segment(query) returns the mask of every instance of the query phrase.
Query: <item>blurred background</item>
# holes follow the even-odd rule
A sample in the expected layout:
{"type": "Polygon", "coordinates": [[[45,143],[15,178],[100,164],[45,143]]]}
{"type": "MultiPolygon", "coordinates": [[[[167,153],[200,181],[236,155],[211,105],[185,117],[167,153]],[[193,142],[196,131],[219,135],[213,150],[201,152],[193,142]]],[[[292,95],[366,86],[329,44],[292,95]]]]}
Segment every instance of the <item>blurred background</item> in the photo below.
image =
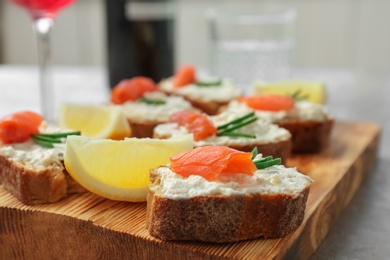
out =
{"type": "MultiPolygon", "coordinates": [[[[243,1],[225,0],[216,1],[208,0],[180,0],[170,1],[169,10],[150,12],[149,7],[132,6],[134,1],[114,0],[77,0],[74,4],[59,13],[52,35],[53,57],[53,65],[80,65],[109,66],[114,51],[109,51],[109,39],[113,39],[108,25],[113,17],[121,16],[129,21],[146,9],[146,16],[160,16],[164,19],[168,19],[173,30],[168,30],[163,37],[172,37],[172,55],[167,59],[172,59],[173,67],[187,63],[206,68],[209,66],[208,39],[208,30],[205,12],[210,6],[217,7],[221,6],[233,10],[242,9],[261,10],[266,6],[277,4],[295,8],[297,14],[295,32],[295,48],[293,62],[293,67],[317,67],[344,68],[376,72],[390,71],[390,29],[388,15],[390,8],[390,1],[384,0],[295,0],[265,1],[247,0],[243,1]],[[118,15],[108,11],[110,2],[117,7],[111,7],[118,9],[118,5],[123,5],[124,14],[118,15]]],[[[0,64],[36,64],[36,57],[35,40],[31,29],[30,16],[25,10],[7,1],[1,0],[0,5],[0,64]]],[[[149,1],[156,4],[165,5],[168,1],[149,1]]],[[[120,57],[121,48],[117,48],[116,56],[120,57]]],[[[134,63],[129,54],[128,59],[129,64],[134,63]]]]}

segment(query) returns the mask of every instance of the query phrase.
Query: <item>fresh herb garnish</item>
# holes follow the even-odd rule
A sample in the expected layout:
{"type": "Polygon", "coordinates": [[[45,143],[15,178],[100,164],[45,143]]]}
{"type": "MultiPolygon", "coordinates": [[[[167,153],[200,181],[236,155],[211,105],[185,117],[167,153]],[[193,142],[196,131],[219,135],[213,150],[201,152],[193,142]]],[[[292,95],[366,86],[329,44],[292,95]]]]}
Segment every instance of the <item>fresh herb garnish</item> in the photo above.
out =
{"type": "Polygon", "coordinates": [[[302,91],[303,90],[299,89],[297,90],[293,93],[290,95],[288,96],[290,96],[294,99],[298,101],[301,100],[307,100],[309,97],[309,95],[304,95],[301,93],[302,91]]]}
{"type": "Polygon", "coordinates": [[[153,99],[143,97],[138,100],[140,101],[147,104],[156,105],[162,105],[167,103],[163,100],[153,99]]]}
{"type": "Polygon", "coordinates": [[[218,127],[218,131],[219,130],[231,129],[229,128],[244,121],[252,118],[255,117],[255,113],[253,112],[250,113],[245,115],[231,121],[225,124],[218,127]]]}
{"type": "Polygon", "coordinates": [[[281,158],[275,158],[274,160],[272,156],[269,157],[271,158],[266,157],[261,160],[257,161],[254,162],[258,170],[259,169],[264,169],[275,165],[279,165],[281,162],[281,158]]]}
{"type": "Polygon", "coordinates": [[[55,143],[63,143],[63,139],[70,135],[79,135],[82,133],[79,131],[72,131],[72,132],[52,133],[48,133],[32,134],[31,137],[34,142],[44,147],[51,148],[53,148],[55,143]]]}
{"type": "Polygon", "coordinates": [[[217,136],[226,136],[239,137],[252,138],[256,138],[256,136],[252,134],[250,134],[234,132],[232,131],[239,129],[256,121],[257,119],[254,112],[245,115],[218,127],[217,130],[218,128],[217,136]]]}
{"type": "Polygon", "coordinates": [[[273,156],[267,156],[258,160],[255,160],[255,159],[258,154],[258,151],[256,146],[252,151],[252,159],[257,169],[264,169],[272,166],[281,164],[281,158],[273,158],[273,156]]]}
{"type": "Polygon", "coordinates": [[[200,87],[205,87],[216,86],[220,86],[222,83],[221,79],[216,79],[218,80],[210,81],[196,81],[195,84],[200,87]]]}
{"type": "Polygon", "coordinates": [[[252,154],[252,159],[253,161],[258,154],[258,150],[256,145],[251,152],[252,154]]]}
{"type": "Polygon", "coordinates": [[[256,138],[256,136],[252,134],[241,133],[231,132],[227,131],[229,132],[222,132],[217,134],[220,136],[224,136],[237,137],[252,138],[256,138]]]}

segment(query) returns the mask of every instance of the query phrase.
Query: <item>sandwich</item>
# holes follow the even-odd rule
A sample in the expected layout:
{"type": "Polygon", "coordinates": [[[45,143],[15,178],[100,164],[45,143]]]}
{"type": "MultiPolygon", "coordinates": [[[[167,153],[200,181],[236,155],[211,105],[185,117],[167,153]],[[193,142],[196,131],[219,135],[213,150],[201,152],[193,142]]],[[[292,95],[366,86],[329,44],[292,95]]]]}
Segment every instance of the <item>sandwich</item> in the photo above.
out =
{"type": "Polygon", "coordinates": [[[274,94],[256,94],[258,95],[243,96],[233,101],[225,108],[226,112],[233,111],[240,111],[243,113],[254,112],[258,118],[265,119],[286,129],[292,134],[292,152],[299,153],[312,153],[319,152],[327,146],[334,123],[334,118],[329,113],[324,105],[311,102],[307,100],[274,94]]]}
{"type": "Polygon", "coordinates": [[[48,125],[39,114],[31,111],[21,111],[6,116],[0,120],[0,184],[15,197],[24,204],[28,205],[46,203],[54,203],[66,197],[71,194],[85,192],[85,189],[72,179],[65,169],[63,159],[63,154],[65,147],[63,143],[66,136],[81,133],[73,131],[64,131],[48,125]]]}
{"type": "Polygon", "coordinates": [[[123,113],[125,116],[131,128],[132,137],[143,138],[152,137],[154,128],[159,124],[168,122],[170,115],[176,111],[185,110],[195,110],[190,103],[183,98],[178,96],[169,96],[158,90],[157,86],[151,79],[144,77],[133,77],[135,78],[122,80],[118,85],[114,87],[111,93],[111,103],[122,106],[123,113]]]}
{"type": "Polygon", "coordinates": [[[150,170],[151,182],[147,198],[147,212],[146,227],[151,235],[162,240],[186,240],[222,243],[258,238],[277,238],[282,237],[296,230],[301,224],[304,218],[307,198],[309,194],[310,186],[313,181],[310,177],[300,173],[294,168],[287,168],[278,164],[280,160],[264,157],[260,154],[243,152],[224,146],[199,147],[172,157],[170,164],[150,170]]]}
{"type": "Polygon", "coordinates": [[[241,96],[242,90],[236,86],[232,80],[213,77],[203,77],[196,75],[196,69],[192,66],[186,65],[181,67],[180,67],[172,77],[162,80],[159,84],[159,89],[169,95],[175,95],[180,96],[189,101],[192,105],[194,107],[199,109],[205,113],[211,115],[217,114],[221,108],[237,97],[241,96]]]}

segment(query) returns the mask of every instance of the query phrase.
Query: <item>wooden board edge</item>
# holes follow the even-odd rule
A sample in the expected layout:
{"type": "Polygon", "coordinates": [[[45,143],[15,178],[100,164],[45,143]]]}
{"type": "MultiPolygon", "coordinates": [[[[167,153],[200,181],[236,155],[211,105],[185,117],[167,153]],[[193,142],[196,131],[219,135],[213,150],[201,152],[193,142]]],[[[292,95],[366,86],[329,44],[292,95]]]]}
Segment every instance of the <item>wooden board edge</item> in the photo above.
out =
{"type": "MultiPolygon", "coordinates": [[[[368,142],[367,146],[358,156],[357,160],[348,169],[343,178],[333,189],[335,194],[344,194],[346,189],[350,192],[342,197],[337,197],[333,194],[327,194],[324,199],[304,222],[295,242],[288,246],[279,258],[296,259],[306,258],[310,257],[326,236],[331,226],[337,219],[344,209],[352,199],[354,195],[363,182],[365,177],[369,175],[373,169],[377,158],[380,135],[380,127],[377,132],[368,142]],[[328,221],[325,223],[319,223],[318,219],[326,214],[328,221]],[[359,171],[358,178],[354,178],[356,171],[359,171]],[[337,211],[328,212],[332,208],[337,208],[337,211]]],[[[86,259],[93,258],[92,256],[104,256],[112,252],[127,252],[124,258],[131,258],[131,256],[143,257],[147,258],[152,257],[156,257],[165,259],[160,257],[176,255],[182,258],[200,259],[210,257],[212,257],[204,252],[187,250],[181,243],[165,243],[161,241],[150,240],[143,238],[141,240],[132,240],[132,237],[122,233],[94,225],[91,221],[78,220],[73,224],[73,218],[63,215],[62,214],[60,224],[64,225],[69,225],[69,231],[65,234],[60,235],[68,237],[78,235],[82,236],[88,233],[90,229],[102,229],[96,240],[96,248],[91,249],[93,241],[89,241],[88,236],[84,237],[85,241],[90,245],[90,254],[81,251],[80,256],[86,259]],[[86,224],[76,223],[79,221],[87,222],[86,224]],[[145,252],[145,246],[147,247],[150,252],[145,252]],[[170,251],[173,254],[165,254],[170,251]]],[[[28,250],[26,249],[23,254],[28,253],[29,258],[41,250],[47,250],[45,257],[50,253],[51,258],[58,253],[63,257],[64,253],[56,248],[52,248],[51,242],[58,234],[49,233],[55,230],[56,223],[47,222],[51,227],[46,226],[42,227],[38,225],[51,214],[42,211],[36,217],[30,212],[19,212],[11,207],[0,210],[0,229],[1,237],[5,239],[0,241],[0,245],[4,245],[7,249],[4,253],[0,251],[0,258],[7,256],[6,253],[13,252],[12,259],[16,256],[21,256],[22,252],[20,243],[15,243],[9,248],[6,246],[12,244],[6,239],[13,235],[19,236],[19,239],[26,239],[24,232],[32,232],[36,237],[45,238],[42,244],[35,244],[28,250]],[[4,223],[7,218],[22,224],[23,232],[13,232],[16,234],[7,234],[7,231],[14,230],[21,230],[16,227],[11,228],[4,223]]],[[[62,246],[71,248],[72,244],[77,246],[81,242],[77,239],[70,239],[72,242],[67,242],[62,246]]],[[[96,230],[91,233],[95,234],[96,230]]]]}
{"type": "Polygon", "coordinates": [[[182,246],[183,242],[171,243],[158,240],[140,239],[138,237],[96,225],[91,221],[80,220],[69,216],[58,214],[54,219],[51,213],[41,211],[23,210],[12,208],[0,208],[0,243],[1,247],[0,254],[0,259],[98,259],[102,258],[107,259],[152,259],[171,260],[173,255],[179,259],[203,259],[211,257],[205,252],[201,252],[197,250],[188,250],[188,248],[182,246]],[[28,239],[32,236],[38,238],[34,240],[28,239]],[[63,241],[60,243],[53,243],[53,241],[63,241]],[[64,230],[63,226],[69,227],[64,230]],[[26,242],[21,245],[20,241],[26,242]]]}
{"type": "Polygon", "coordinates": [[[377,127],[377,132],[367,146],[362,152],[354,163],[349,167],[342,180],[340,180],[334,188],[333,191],[328,193],[310,216],[303,223],[301,233],[293,244],[280,259],[307,259],[313,254],[325,238],[327,235],[332,225],[336,221],[343,211],[348,205],[368,175],[370,175],[375,169],[378,160],[379,146],[381,134],[380,126],[372,124],[377,127]],[[341,194],[345,196],[336,196],[341,194]],[[348,190],[348,194],[344,192],[348,190]],[[326,222],[322,221],[326,218],[326,222]],[[321,223],[318,222],[321,218],[321,223]]]}

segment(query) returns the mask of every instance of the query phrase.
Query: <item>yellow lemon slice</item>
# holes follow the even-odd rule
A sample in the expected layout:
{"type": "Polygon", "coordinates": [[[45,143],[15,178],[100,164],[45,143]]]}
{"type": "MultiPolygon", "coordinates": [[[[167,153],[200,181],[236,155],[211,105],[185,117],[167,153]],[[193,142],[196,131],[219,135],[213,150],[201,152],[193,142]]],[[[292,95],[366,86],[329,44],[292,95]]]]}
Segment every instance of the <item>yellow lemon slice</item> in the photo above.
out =
{"type": "Polygon", "coordinates": [[[193,149],[193,138],[191,134],[187,134],[180,137],[171,139],[129,138],[120,141],[104,139],[94,139],[82,136],[69,136],[67,139],[64,160],[65,166],[70,175],[81,185],[88,190],[103,197],[115,200],[137,202],[146,200],[147,193],[150,182],[149,177],[149,170],[158,166],[165,165],[170,162],[170,157],[179,153],[193,149]]]}
{"type": "Polygon", "coordinates": [[[130,127],[124,115],[120,106],[108,105],[92,105],[70,104],[62,104],[59,111],[58,123],[61,128],[78,130],[83,135],[96,138],[106,138],[110,139],[121,140],[131,135],[130,127]]]}
{"type": "Polygon", "coordinates": [[[256,94],[266,93],[269,94],[276,94],[292,96],[298,99],[306,99],[314,103],[325,104],[327,99],[326,90],[325,84],[321,82],[301,81],[287,81],[275,82],[269,83],[260,81],[256,81],[253,85],[253,93],[256,94]]]}

